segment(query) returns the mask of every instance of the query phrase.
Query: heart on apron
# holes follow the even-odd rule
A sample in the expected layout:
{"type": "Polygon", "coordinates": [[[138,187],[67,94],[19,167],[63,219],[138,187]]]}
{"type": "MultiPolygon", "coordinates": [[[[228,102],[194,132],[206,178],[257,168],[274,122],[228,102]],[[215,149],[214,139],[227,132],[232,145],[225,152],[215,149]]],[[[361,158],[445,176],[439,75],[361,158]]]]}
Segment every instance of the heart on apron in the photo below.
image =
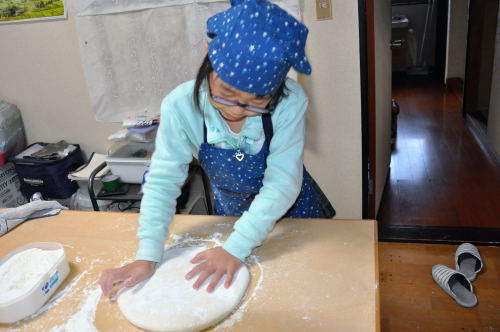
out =
{"type": "Polygon", "coordinates": [[[241,151],[237,151],[234,156],[240,163],[244,158],[245,155],[241,151]]]}

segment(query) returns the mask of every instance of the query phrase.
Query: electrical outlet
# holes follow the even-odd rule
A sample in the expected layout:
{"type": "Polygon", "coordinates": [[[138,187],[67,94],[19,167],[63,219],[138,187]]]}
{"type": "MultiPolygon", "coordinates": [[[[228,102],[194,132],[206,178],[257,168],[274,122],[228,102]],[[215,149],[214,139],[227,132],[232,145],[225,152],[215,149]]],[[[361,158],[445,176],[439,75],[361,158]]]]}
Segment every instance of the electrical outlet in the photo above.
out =
{"type": "Polygon", "coordinates": [[[317,20],[325,20],[332,19],[332,8],[331,0],[316,0],[316,6],[317,20]]]}

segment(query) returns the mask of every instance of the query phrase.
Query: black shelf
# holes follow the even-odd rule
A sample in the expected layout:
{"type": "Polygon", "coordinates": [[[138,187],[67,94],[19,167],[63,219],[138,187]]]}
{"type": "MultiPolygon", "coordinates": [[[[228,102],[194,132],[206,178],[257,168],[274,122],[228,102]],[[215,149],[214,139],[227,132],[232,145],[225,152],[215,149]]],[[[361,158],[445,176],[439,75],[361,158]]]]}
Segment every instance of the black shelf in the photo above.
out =
{"type": "Polygon", "coordinates": [[[100,211],[97,200],[104,200],[124,202],[126,201],[133,202],[139,201],[142,199],[141,186],[142,185],[138,184],[122,183],[118,191],[111,193],[100,190],[97,196],[94,191],[94,183],[96,175],[103,169],[107,166],[106,162],[103,162],[92,172],[89,178],[88,184],[89,196],[91,200],[94,211],[100,211]]]}
{"type": "MultiPolygon", "coordinates": [[[[129,202],[134,202],[142,200],[141,184],[122,183],[118,191],[114,193],[109,193],[102,190],[96,195],[94,191],[94,183],[96,175],[107,166],[106,162],[104,162],[94,169],[89,178],[88,183],[88,187],[89,195],[94,211],[100,211],[97,200],[106,200],[122,202],[128,201],[129,202]]],[[[177,210],[187,198],[189,194],[189,184],[196,172],[200,172],[203,182],[205,199],[207,203],[208,212],[209,216],[213,214],[213,209],[211,201],[211,197],[209,187],[209,180],[200,165],[195,160],[190,166],[188,176],[182,190],[181,196],[177,199],[177,210]]]]}
{"type": "Polygon", "coordinates": [[[128,183],[122,183],[119,188],[116,192],[112,193],[107,192],[102,189],[95,196],[94,189],[94,183],[96,175],[107,165],[105,161],[93,170],[89,178],[89,194],[90,200],[95,211],[100,211],[99,206],[97,203],[97,200],[111,201],[124,202],[136,202],[142,200],[141,186],[140,184],[128,183]]]}

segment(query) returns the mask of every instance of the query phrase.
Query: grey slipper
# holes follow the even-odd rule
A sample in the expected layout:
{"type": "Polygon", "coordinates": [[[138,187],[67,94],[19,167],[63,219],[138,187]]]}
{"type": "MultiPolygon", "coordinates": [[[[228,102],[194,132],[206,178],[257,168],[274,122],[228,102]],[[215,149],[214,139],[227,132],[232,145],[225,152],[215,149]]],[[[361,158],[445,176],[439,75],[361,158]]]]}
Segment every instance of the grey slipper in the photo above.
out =
{"type": "Polygon", "coordinates": [[[463,273],[454,270],[440,264],[439,264],[432,267],[432,276],[435,282],[461,306],[469,308],[477,305],[477,298],[473,292],[473,288],[471,283],[463,273]]]}
{"type": "Polygon", "coordinates": [[[462,273],[471,281],[475,280],[478,272],[480,272],[483,267],[482,259],[477,248],[473,245],[469,243],[462,243],[457,249],[455,255],[455,262],[456,270],[462,273]]]}

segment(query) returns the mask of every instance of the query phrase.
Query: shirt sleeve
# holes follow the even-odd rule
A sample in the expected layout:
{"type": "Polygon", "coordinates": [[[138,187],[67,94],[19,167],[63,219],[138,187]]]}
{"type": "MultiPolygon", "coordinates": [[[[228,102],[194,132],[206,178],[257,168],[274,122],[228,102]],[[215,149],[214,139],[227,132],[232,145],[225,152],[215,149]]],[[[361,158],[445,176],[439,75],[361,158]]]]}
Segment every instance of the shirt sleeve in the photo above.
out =
{"type": "Polygon", "coordinates": [[[136,257],[137,260],[145,260],[159,262],[162,258],[164,247],[164,242],[168,234],[168,229],[176,209],[176,200],[187,177],[189,165],[192,159],[192,149],[187,135],[176,114],[175,109],[179,107],[167,96],[162,103],[161,110],[161,119],[155,143],[155,151],[152,156],[150,169],[143,188],[143,197],[141,204],[138,233],[139,247],[136,257]]]}
{"type": "Polygon", "coordinates": [[[239,219],[235,224],[234,230],[223,245],[224,249],[241,260],[245,259],[255,247],[259,246],[274,226],[277,220],[281,218],[290,208],[296,200],[300,192],[303,178],[303,158],[305,127],[305,112],[308,106],[308,99],[300,86],[296,82],[290,96],[286,98],[285,102],[280,102],[280,112],[276,112],[272,117],[274,133],[270,146],[270,152],[267,159],[267,167],[264,174],[263,186],[249,208],[239,219]]]}

